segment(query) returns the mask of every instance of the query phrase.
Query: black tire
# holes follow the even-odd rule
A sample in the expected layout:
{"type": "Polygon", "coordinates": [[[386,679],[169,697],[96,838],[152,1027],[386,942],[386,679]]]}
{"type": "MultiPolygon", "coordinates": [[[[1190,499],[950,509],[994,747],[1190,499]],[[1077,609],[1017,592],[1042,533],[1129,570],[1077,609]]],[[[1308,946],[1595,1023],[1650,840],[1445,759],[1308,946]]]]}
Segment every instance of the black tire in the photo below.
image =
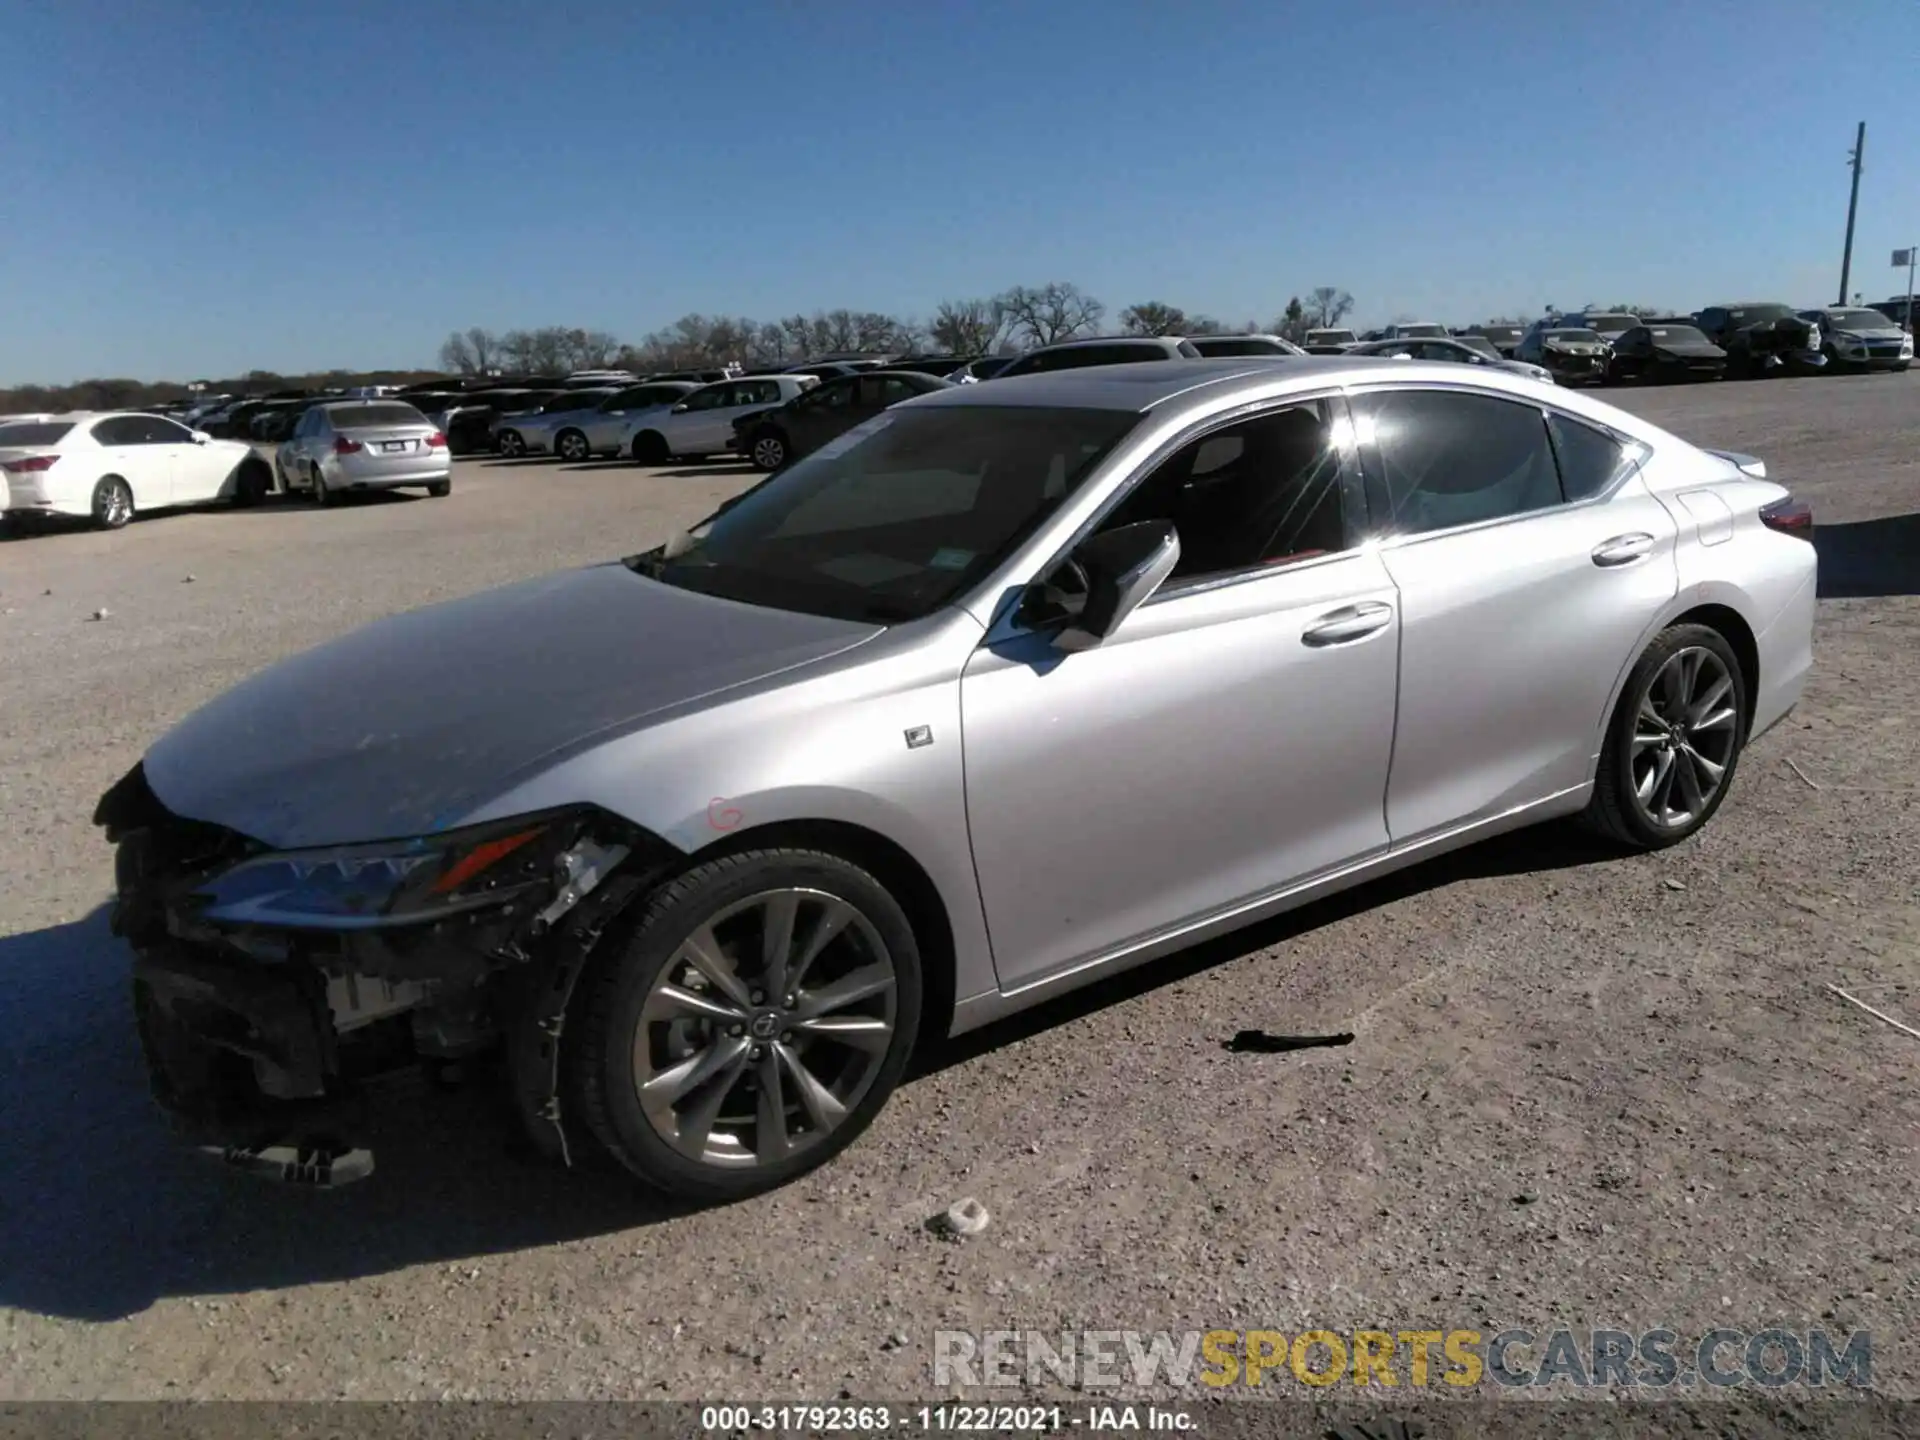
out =
{"type": "Polygon", "coordinates": [[[429,496],[435,498],[444,498],[450,495],[451,487],[450,480],[430,482],[426,489],[429,496]]]}
{"type": "Polygon", "coordinates": [[[338,498],[327,484],[321,472],[316,468],[312,474],[310,482],[311,497],[316,507],[325,508],[332,506],[338,498]]]}
{"type": "Polygon", "coordinates": [[[632,445],[632,455],[635,462],[642,465],[660,465],[668,463],[672,457],[665,440],[658,432],[644,431],[634,437],[632,445]]]}
{"type": "Polygon", "coordinates": [[[560,459],[569,463],[582,463],[592,458],[592,450],[584,433],[576,429],[565,429],[555,437],[555,453],[560,459]]]}
{"type": "MultiPolygon", "coordinates": [[[[1642,850],[1662,849],[1681,842],[1709,822],[1731,789],[1751,721],[1747,700],[1747,679],[1735,650],[1717,630],[1696,623],[1670,627],[1657,636],[1633,667],[1608,726],[1592,796],[1580,819],[1591,829],[1626,846],[1642,850]],[[1703,649],[1716,657],[1732,685],[1727,700],[1732,705],[1731,739],[1716,789],[1686,821],[1676,824],[1656,824],[1635,794],[1634,763],[1642,706],[1670,661],[1683,652],[1703,649]]],[[[1679,765],[1677,756],[1668,764],[1679,765]]]]}
{"type": "Polygon", "coordinates": [[[505,430],[499,433],[498,442],[499,453],[508,458],[520,458],[525,456],[527,452],[525,441],[515,430],[505,430]]]}
{"type": "Polygon", "coordinates": [[[273,487],[273,477],[265,462],[253,457],[242,462],[237,471],[232,503],[239,508],[253,507],[262,503],[273,487]]]}
{"type": "Polygon", "coordinates": [[[97,482],[91,500],[92,521],[96,528],[107,530],[117,530],[125,527],[133,518],[134,508],[130,485],[121,477],[109,475],[97,482]]]}
{"type": "Polygon", "coordinates": [[[777,471],[785,465],[790,457],[790,447],[786,437],[777,427],[767,426],[754,435],[748,448],[748,458],[756,468],[769,472],[777,471]]]}
{"type": "MultiPolygon", "coordinates": [[[[819,851],[783,848],[740,852],[700,864],[652,894],[629,929],[610,937],[590,963],[566,1026],[565,1062],[569,1106],[611,1155],[648,1187],[683,1200],[724,1203],[775,1188],[830,1160],[862,1133],[894,1090],[909,1060],[920,1019],[923,980],[915,934],[899,903],[872,875],[838,856],[819,851]],[[644,1113],[636,1087],[635,1038],[649,994],[688,936],[711,919],[765,892],[786,889],[820,892],[855,909],[892,962],[893,1028],[884,1054],[861,1072],[864,1088],[836,1126],[782,1160],[729,1165],[694,1158],[674,1146],[644,1113]]],[[[744,1078],[728,1083],[728,1096],[738,1093],[744,1078]]]]}

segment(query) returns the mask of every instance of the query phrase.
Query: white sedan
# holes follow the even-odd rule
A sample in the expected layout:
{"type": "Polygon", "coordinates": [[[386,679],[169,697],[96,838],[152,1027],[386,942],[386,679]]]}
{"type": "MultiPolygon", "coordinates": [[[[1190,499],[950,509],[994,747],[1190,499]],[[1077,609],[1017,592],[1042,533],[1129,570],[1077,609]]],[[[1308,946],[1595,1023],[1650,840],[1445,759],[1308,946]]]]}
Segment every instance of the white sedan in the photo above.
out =
{"type": "Polygon", "coordinates": [[[226,500],[241,506],[256,503],[272,489],[272,471],[247,443],[214,439],[163,417],[144,413],[73,413],[44,420],[0,425],[0,476],[4,477],[6,503],[0,510],[9,521],[37,515],[89,518],[101,529],[119,529],[141,511],[226,500]]]}

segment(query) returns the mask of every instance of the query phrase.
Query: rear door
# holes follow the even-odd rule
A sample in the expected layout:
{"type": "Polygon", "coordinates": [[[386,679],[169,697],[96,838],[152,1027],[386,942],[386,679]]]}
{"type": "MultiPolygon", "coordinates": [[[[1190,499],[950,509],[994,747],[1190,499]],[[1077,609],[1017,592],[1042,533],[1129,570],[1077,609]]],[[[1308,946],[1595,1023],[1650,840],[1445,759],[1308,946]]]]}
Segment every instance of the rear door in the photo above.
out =
{"type": "Polygon", "coordinates": [[[693,455],[709,454],[724,449],[731,435],[731,418],[738,413],[735,398],[741,381],[710,385],[689,395],[685,402],[687,410],[671,416],[661,428],[668,434],[670,447],[676,454],[693,455]]]}
{"type": "Polygon", "coordinates": [[[237,465],[234,452],[224,445],[196,443],[188,429],[171,420],[157,416],[144,416],[142,432],[147,443],[167,452],[171,478],[170,504],[192,504],[217,499],[225,482],[237,465]]]}
{"type": "Polygon", "coordinates": [[[164,507],[172,503],[174,461],[171,448],[149,441],[144,416],[124,415],[112,417],[96,422],[91,433],[102,448],[100,469],[102,475],[115,474],[125,480],[131,489],[136,509],[144,510],[164,507]]]}
{"type": "Polygon", "coordinates": [[[1351,396],[1379,553],[1399,593],[1402,631],[1398,707],[1386,819],[1396,846],[1571,791],[1590,780],[1612,690],[1660,608],[1677,592],[1676,523],[1639,477],[1635,449],[1604,430],[1534,403],[1453,385],[1360,388],[1351,396]]]}

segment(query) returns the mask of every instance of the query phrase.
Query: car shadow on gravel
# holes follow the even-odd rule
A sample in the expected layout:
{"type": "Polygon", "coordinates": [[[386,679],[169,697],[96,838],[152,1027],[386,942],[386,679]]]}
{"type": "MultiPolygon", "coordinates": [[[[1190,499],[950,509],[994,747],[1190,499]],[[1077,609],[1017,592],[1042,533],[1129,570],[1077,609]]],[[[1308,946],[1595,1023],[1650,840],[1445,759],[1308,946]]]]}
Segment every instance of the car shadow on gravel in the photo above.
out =
{"type": "Polygon", "coordinates": [[[666,1220],[685,1210],[646,1199],[616,1175],[565,1169],[524,1152],[490,1069],[452,1092],[425,1083],[397,1085],[379,1092],[370,1137],[378,1165],[373,1178],[333,1193],[303,1191],[235,1174],[177,1144],[150,1099],[126,994],[127,952],[109,932],[105,906],[82,920],[0,939],[0,968],[9,994],[0,1014],[0,1307],[97,1322],[131,1315],[168,1296],[213,1295],[348,1279],[592,1237],[666,1220]]]}
{"type": "Polygon", "coordinates": [[[1565,822],[1527,827],[1436,858],[1126,971],[973,1032],[925,1046],[915,1057],[908,1083],[969,1061],[986,1052],[1031,1036],[1370,910],[1463,881],[1509,875],[1547,872],[1620,859],[1622,850],[1565,822]]]}
{"type": "Polygon", "coordinates": [[[1860,598],[1920,595],[1920,512],[1849,523],[1814,526],[1814,542],[1819,558],[1818,593],[1821,598],[1860,598]]]}

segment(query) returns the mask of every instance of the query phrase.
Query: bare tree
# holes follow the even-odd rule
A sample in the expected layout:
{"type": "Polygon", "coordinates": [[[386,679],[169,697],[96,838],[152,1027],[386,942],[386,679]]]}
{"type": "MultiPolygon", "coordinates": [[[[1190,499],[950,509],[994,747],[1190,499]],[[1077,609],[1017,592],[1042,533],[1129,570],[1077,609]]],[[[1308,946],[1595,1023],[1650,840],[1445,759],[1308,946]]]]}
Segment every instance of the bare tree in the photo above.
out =
{"type": "Polygon", "coordinates": [[[466,335],[456,331],[450,333],[440,348],[438,354],[439,364],[444,371],[468,375],[483,373],[480,365],[466,335]]]}
{"type": "Polygon", "coordinates": [[[1179,335],[1186,333],[1190,323],[1187,314],[1181,308],[1158,301],[1151,301],[1129,306],[1122,310],[1119,317],[1124,332],[1131,335],[1152,336],[1179,335]]]}
{"type": "Polygon", "coordinates": [[[1291,297],[1282,315],[1276,319],[1273,326],[1274,332],[1297,343],[1303,339],[1308,326],[1306,311],[1299,297],[1291,297]]]}
{"type": "Polygon", "coordinates": [[[996,300],[989,298],[941,302],[929,328],[933,344],[947,353],[957,355],[990,355],[1002,338],[1005,326],[1004,316],[996,300]]]}
{"type": "Polygon", "coordinates": [[[1227,333],[1226,325],[1214,317],[1203,315],[1195,315],[1189,320],[1183,333],[1189,335],[1202,336],[1217,335],[1227,333]]]}
{"type": "Polygon", "coordinates": [[[1039,288],[1014,287],[999,297],[997,302],[1015,336],[1034,346],[1051,344],[1094,331],[1105,313],[1104,304],[1067,282],[1051,282],[1039,288]]]}
{"type": "Polygon", "coordinates": [[[1304,309],[1311,328],[1334,328],[1352,311],[1355,301],[1349,293],[1336,287],[1321,286],[1312,290],[1306,300],[1304,309]]]}

